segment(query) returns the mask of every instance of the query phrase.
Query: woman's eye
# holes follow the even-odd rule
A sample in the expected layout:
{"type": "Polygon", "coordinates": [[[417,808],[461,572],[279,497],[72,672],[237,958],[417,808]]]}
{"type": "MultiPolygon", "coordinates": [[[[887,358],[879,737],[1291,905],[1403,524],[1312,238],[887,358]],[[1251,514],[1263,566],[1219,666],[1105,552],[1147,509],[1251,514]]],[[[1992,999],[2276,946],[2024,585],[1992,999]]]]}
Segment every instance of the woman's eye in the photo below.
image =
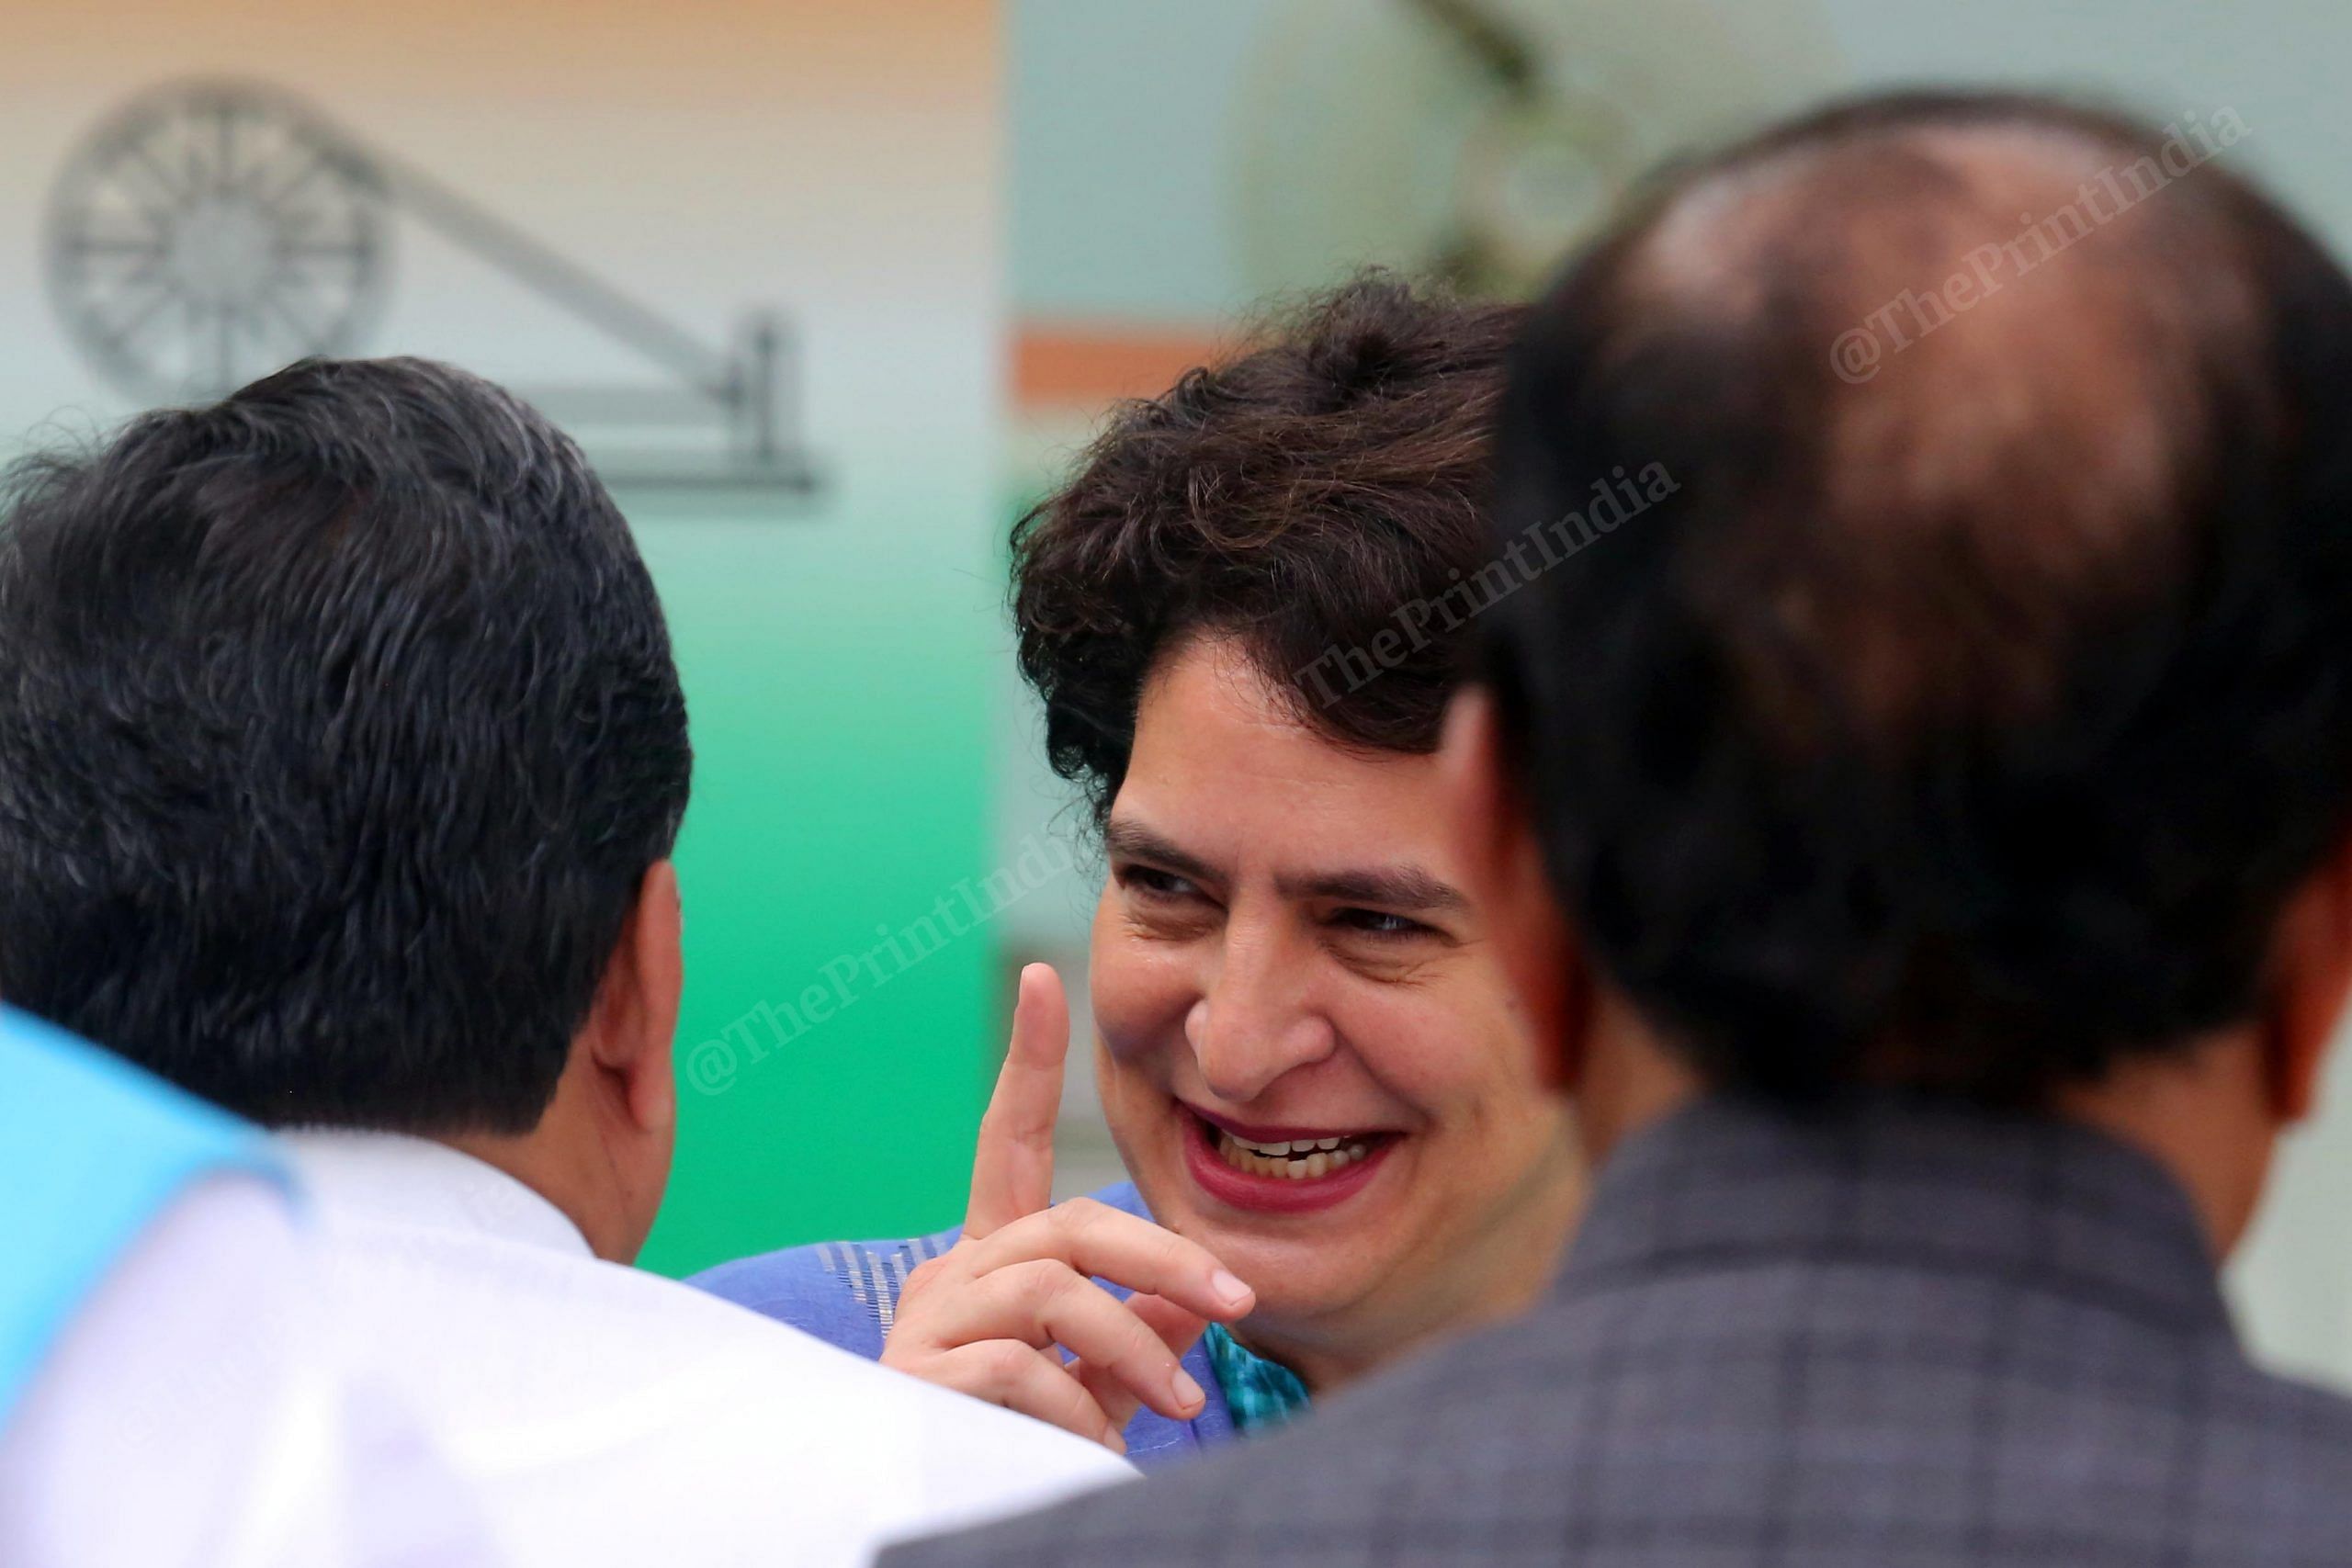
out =
{"type": "Polygon", "coordinates": [[[1124,869],[1118,875],[1123,886],[1155,898],[1187,898],[1198,896],[1200,890],[1186,878],[1146,866],[1134,866],[1124,869]]]}
{"type": "Polygon", "coordinates": [[[1427,933],[1430,928],[1405,917],[1372,909],[1349,908],[1339,912],[1333,919],[1332,923],[1347,931],[1380,937],[1402,937],[1427,933]]]}

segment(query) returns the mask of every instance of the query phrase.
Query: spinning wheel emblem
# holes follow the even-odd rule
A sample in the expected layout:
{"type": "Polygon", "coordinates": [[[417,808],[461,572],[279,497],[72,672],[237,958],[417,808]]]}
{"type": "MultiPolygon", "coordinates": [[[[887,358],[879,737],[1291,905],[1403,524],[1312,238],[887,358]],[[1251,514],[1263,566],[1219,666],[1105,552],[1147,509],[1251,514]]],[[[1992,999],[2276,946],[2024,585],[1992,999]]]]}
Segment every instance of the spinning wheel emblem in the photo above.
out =
{"type": "Polygon", "coordinates": [[[579,384],[526,394],[559,421],[632,433],[643,445],[632,451],[598,439],[591,448],[609,482],[729,494],[812,497],[819,479],[800,434],[793,334],[774,311],[749,312],[729,345],[715,346],[397,154],[368,142],[289,94],[264,84],[213,81],[166,85],[132,100],[72,152],[53,195],[47,244],[51,299],[69,336],[114,389],[138,403],[209,401],[306,355],[346,356],[361,350],[389,294],[391,231],[396,220],[414,221],[663,371],[664,381],[579,384]]]}
{"type": "Polygon", "coordinates": [[[364,155],[293,100],[258,87],[187,85],[164,88],[134,101],[89,137],[70,158],[53,197],[48,270],[55,305],[71,335],[115,389],[145,402],[217,397],[303,355],[347,353],[363,336],[384,296],[390,238],[384,179],[364,155]]]}

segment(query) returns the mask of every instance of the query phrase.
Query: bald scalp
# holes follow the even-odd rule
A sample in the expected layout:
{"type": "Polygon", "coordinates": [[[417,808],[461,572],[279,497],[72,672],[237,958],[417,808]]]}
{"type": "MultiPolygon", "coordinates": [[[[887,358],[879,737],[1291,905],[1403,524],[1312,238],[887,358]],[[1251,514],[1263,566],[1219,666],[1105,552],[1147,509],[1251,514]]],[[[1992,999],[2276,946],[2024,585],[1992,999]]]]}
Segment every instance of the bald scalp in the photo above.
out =
{"type": "MultiPolygon", "coordinates": [[[[1651,333],[1704,333],[1784,400],[1784,510],[1724,551],[1706,589],[1742,606],[1750,701],[1790,739],[1819,739],[1825,701],[1876,740],[1893,744],[1928,720],[1969,710],[2018,716],[2049,712],[2073,650],[2132,604],[2164,594],[2194,557],[2191,520],[2217,478],[2211,378],[2260,325],[2237,237],[2195,193],[2121,178],[2155,156],[2144,133],[2093,116],[2031,124],[1959,113],[1882,131],[1864,114],[1762,147],[1668,196],[1628,249],[1623,274],[1627,348],[1651,333]],[[1839,364],[1833,350],[1847,333],[1866,336],[1878,355],[1863,376],[1839,364]]],[[[2243,412],[2267,403],[2265,384],[2247,366],[2230,377],[2243,412]]]]}
{"type": "Polygon", "coordinates": [[[1991,1099],[2029,1100],[2250,1015],[2282,902],[2344,835],[2352,808],[2352,643],[2329,628],[2352,619],[2352,287],[2320,246],[2232,170],[2234,116],[2156,130],[2043,99],[1908,94],[1830,109],[1673,174],[1574,265],[1529,323],[1502,407],[1495,526],[1502,541],[1558,513],[1610,474],[1657,465],[1676,478],[1674,495],[1500,606],[1487,667],[1518,734],[1555,882],[1604,970],[1716,1081],[1794,1094],[1886,1077],[1991,1099]]]}

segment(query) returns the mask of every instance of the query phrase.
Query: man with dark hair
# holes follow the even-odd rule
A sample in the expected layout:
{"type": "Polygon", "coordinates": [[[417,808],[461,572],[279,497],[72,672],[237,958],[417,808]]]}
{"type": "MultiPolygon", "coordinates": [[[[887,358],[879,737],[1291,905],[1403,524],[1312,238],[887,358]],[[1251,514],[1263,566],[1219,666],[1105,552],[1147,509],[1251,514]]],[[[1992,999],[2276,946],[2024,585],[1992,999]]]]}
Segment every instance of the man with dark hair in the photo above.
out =
{"type": "Polygon", "coordinates": [[[598,1257],[632,1258],[650,1227],[668,1168],[673,1114],[668,1057],[680,983],[677,893],[668,860],[689,795],[687,716],[658,601],[621,517],[571,444],[496,388],[436,365],[396,362],[297,366],[211,407],[141,419],[94,460],[38,459],[21,471],[0,547],[0,984],[26,1009],[61,1021],[203,1097],[269,1126],[381,1130],[438,1137],[513,1170],[572,1215],[598,1257]]]}
{"type": "Polygon", "coordinates": [[[1498,604],[1487,683],[1459,699],[1444,747],[1458,824],[1525,1006],[1550,1039],[1600,1178],[1553,1295],[1525,1321],[1445,1349],[1272,1441],[1156,1484],[894,1559],[910,1563],[1421,1562],[2313,1565],[2352,1561],[2352,1405],[2256,1372],[2232,1333],[2215,1270],[2248,1225],[2279,1131],[2306,1112],[2352,968],[2352,285],[2307,234],[2222,166],[2235,117],[2161,132],[2031,98],[1907,95],[1825,111],[1676,175],[1577,262],[1521,340],[1501,419],[1498,540],[1520,538],[1652,462],[1676,476],[1677,492],[1498,604]]]}
{"type": "Polygon", "coordinates": [[[477,378],[418,360],[300,364],[209,407],[149,414],[93,457],[30,465],[0,525],[0,993],[291,1139],[330,1247],[341,1316],[362,1353],[445,1431],[514,1562],[857,1561],[876,1537],[1122,1472],[1091,1445],[878,1371],[673,1282],[627,1269],[653,1224],[669,1171],[677,1104],[671,1051],[682,985],[679,897],[669,858],[688,798],[686,710],[658,599],[624,521],[576,447],[532,410],[477,378]]]}

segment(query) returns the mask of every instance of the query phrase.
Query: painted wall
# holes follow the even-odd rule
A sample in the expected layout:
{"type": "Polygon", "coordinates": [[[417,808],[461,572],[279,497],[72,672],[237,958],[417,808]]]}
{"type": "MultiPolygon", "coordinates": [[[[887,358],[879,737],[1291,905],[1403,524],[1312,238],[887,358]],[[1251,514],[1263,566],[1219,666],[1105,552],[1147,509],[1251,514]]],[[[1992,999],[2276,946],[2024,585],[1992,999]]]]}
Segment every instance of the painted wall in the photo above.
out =
{"type": "MultiPolygon", "coordinates": [[[[797,0],[686,7],[623,0],[351,6],[313,0],[220,0],[173,6],[96,0],[81,6],[13,6],[0,82],[0,428],[45,439],[88,433],[131,411],[65,339],[44,288],[41,240],[54,182],[74,142],[131,96],[157,83],[219,73],[292,88],[388,160],[413,166],[591,270],[689,336],[724,349],[754,307],[781,312],[803,352],[798,394],[823,491],[805,505],[771,493],[631,487],[619,493],[668,602],[699,755],[695,795],[679,855],[687,907],[689,989],[680,1050],[686,1083],[676,1179],[647,1263],[677,1270],[787,1241],[953,1214],[983,1077],[991,948],[968,936],[902,962],[885,942],[985,872],[989,680],[1001,657],[992,586],[1002,346],[998,13],[989,0],[926,0],[919,27],[882,9],[797,0]],[[761,1004],[801,1014],[789,1042],[767,1026],[761,1004]]],[[[680,378],[431,227],[397,193],[388,213],[390,295],[358,351],[444,356],[526,390],[555,385],[675,392],[680,378]]],[[[574,425],[601,460],[603,435],[574,425]]]]}

